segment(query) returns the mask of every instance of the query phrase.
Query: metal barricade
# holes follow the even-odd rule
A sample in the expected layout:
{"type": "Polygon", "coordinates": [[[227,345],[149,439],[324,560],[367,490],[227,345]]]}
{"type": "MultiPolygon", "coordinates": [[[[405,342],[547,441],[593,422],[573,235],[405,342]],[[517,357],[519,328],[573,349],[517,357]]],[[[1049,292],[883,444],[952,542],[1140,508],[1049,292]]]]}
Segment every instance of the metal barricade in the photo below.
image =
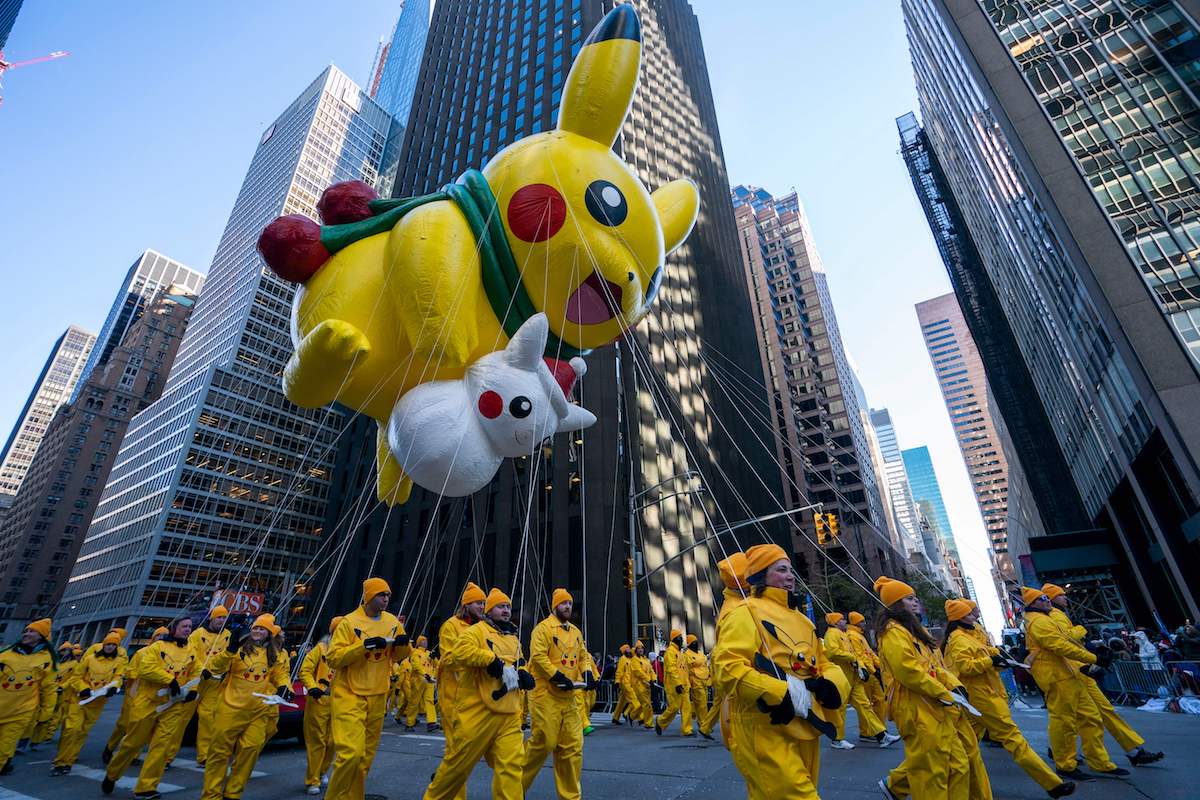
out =
{"type": "Polygon", "coordinates": [[[1110,666],[1108,673],[1101,682],[1102,689],[1119,703],[1141,705],[1148,699],[1157,697],[1170,698],[1178,695],[1172,679],[1172,670],[1162,662],[1148,662],[1129,660],[1114,661],[1110,666]]]}

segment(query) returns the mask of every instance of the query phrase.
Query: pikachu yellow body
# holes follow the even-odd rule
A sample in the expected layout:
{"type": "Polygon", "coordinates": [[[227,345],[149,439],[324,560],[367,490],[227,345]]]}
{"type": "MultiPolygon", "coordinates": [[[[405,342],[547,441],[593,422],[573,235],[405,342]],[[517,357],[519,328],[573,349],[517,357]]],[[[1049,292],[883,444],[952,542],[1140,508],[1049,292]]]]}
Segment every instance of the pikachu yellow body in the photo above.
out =
{"type": "Polygon", "coordinates": [[[282,217],[266,229],[258,245],[269,266],[284,278],[298,282],[292,318],[293,353],[282,379],[287,398],[303,407],[320,407],[336,401],[380,421],[378,496],[388,503],[404,503],[412,487],[389,452],[382,428],[399,398],[418,383],[462,377],[466,368],[481,357],[502,348],[530,315],[544,311],[551,327],[546,357],[566,359],[615,340],[644,316],[661,283],[665,256],[683,242],[694,224],[700,200],[690,180],[674,180],[651,194],[612,148],[636,89],[641,51],[640,26],[633,7],[622,4],[606,15],[584,43],[566,79],[557,128],[519,140],[439,195],[413,202],[360,198],[361,213],[333,215],[351,222],[319,228],[308,218],[282,217]]]}

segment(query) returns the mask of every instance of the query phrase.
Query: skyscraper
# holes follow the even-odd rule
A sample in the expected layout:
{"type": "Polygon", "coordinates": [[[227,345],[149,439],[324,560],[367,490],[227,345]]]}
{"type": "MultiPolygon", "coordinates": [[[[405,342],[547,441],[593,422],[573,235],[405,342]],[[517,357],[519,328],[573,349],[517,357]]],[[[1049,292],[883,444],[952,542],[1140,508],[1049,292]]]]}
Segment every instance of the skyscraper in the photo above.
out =
{"type": "Polygon", "coordinates": [[[195,295],[186,286],[170,286],[153,296],[128,324],[122,342],[109,350],[109,360],[80,383],[76,400],[58,408],[11,509],[0,522],[0,645],[18,637],[27,620],[52,615],[80,548],[130,420],[159,396],[195,302],[195,295]]]}
{"type": "Polygon", "coordinates": [[[56,340],[36,381],[0,454],[0,498],[6,507],[20,487],[54,415],[59,406],[68,401],[80,377],[96,339],[94,334],[72,325],[56,340]]]}
{"type": "Polygon", "coordinates": [[[9,35],[22,5],[22,0],[0,0],[0,52],[4,49],[9,35]]]}
{"type": "Polygon", "coordinates": [[[205,280],[202,274],[153,250],[146,250],[128,269],[102,326],[71,399],[76,400],[80,388],[94,370],[105,365],[114,349],[124,341],[127,332],[149,302],[164,288],[176,285],[194,296],[199,294],[205,280]]]}
{"type": "Polygon", "coordinates": [[[823,266],[797,192],[776,198],[762,188],[738,185],[731,192],[763,371],[773,398],[769,407],[778,463],[789,506],[795,509],[814,502],[825,503],[822,512],[838,514],[840,537],[821,549],[814,534],[813,512],[793,519],[799,524],[794,536],[800,574],[809,582],[826,573],[819,550],[855,571],[859,581],[869,583],[880,574],[894,574],[905,560],[903,552],[894,552],[871,455],[871,448],[854,376],[843,348],[823,266]]]}
{"type": "Polygon", "coordinates": [[[380,51],[375,71],[378,76],[378,85],[370,96],[403,126],[407,124],[428,33],[431,10],[431,0],[400,0],[400,15],[393,29],[391,38],[380,51]]]}
{"type": "Polygon", "coordinates": [[[132,420],[62,601],[59,623],[87,637],[116,623],[132,629],[136,638],[190,604],[197,604],[217,586],[248,591],[274,609],[300,591],[321,543],[335,440],[346,421],[337,407],[312,410],[296,408],[283,397],[279,376],[292,351],[289,329],[293,289],[264,268],[254,244],[264,226],[281,214],[315,215],[315,204],[326,185],[349,178],[375,182],[392,118],[336,67],[330,66],[263,132],[219,244],[205,286],[161,398],[132,420]]]}
{"type": "MultiPolygon", "coordinates": [[[[465,579],[513,588],[526,615],[544,608],[550,588],[561,584],[574,592],[585,632],[598,647],[629,637],[630,594],[616,579],[633,537],[639,575],[639,622],[687,627],[712,640],[714,563],[735,537],[704,541],[715,527],[780,509],[781,493],[769,427],[747,416],[742,406],[766,407],[760,374],[738,387],[713,375],[712,364],[722,360],[758,372],[753,332],[732,322],[749,314],[721,146],[697,21],[686,0],[641,0],[634,4],[640,15],[644,53],[638,90],[616,146],[649,188],[686,175],[697,183],[701,197],[700,217],[687,242],[667,260],[663,287],[648,316],[630,336],[588,355],[589,371],[581,383],[581,401],[599,417],[595,426],[533,458],[506,463],[493,484],[469,499],[440,503],[435,495],[417,490],[402,508],[364,512],[344,572],[342,603],[353,597],[352,578],[372,570],[414,590],[406,609],[417,630],[429,630],[452,609],[465,579]]],[[[613,5],[607,0],[493,3],[476,0],[442,0],[435,7],[394,195],[413,195],[435,189],[522,136],[553,128],[566,75],[588,32],[613,5]]],[[[373,469],[373,426],[364,424],[344,441],[329,524],[348,517],[373,469]]],[[[783,527],[739,529],[743,542],[774,536],[787,543],[783,527]]]]}
{"type": "Polygon", "coordinates": [[[936,557],[926,552],[920,537],[916,504],[912,495],[893,423],[887,408],[870,410],[870,420],[875,432],[880,453],[883,459],[887,496],[892,508],[902,544],[907,555],[916,554],[932,562],[936,557]]]}
{"type": "MultiPolygon", "coordinates": [[[[1200,449],[1200,374],[1188,348],[1198,300],[1192,243],[1196,171],[1181,154],[1193,137],[1185,121],[1196,112],[1191,77],[1197,26],[1175,1],[1127,9],[1094,2],[1046,2],[1035,6],[954,0],[903,0],[925,135],[936,169],[929,174],[952,199],[980,265],[975,281],[989,283],[1034,391],[1023,401],[1040,405],[1050,422],[1050,438],[1040,446],[1056,448],[1066,468],[1052,478],[1053,504],[1041,514],[1050,536],[1031,538],[1032,561],[1040,574],[1095,587],[1094,595],[1108,597],[1114,583],[1129,606],[1103,612],[1144,618],[1155,609],[1169,622],[1200,614],[1200,576],[1186,566],[1199,554],[1200,470],[1195,462],[1200,449]]],[[[911,155],[918,155],[921,143],[910,126],[911,155]]],[[[992,372],[988,348],[981,347],[985,367],[992,372]]],[[[930,214],[937,239],[943,223],[930,214]]]]}
{"type": "Polygon", "coordinates": [[[924,446],[902,450],[901,454],[913,499],[922,508],[948,552],[956,559],[960,558],[957,546],[928,448],[924,446]]]}

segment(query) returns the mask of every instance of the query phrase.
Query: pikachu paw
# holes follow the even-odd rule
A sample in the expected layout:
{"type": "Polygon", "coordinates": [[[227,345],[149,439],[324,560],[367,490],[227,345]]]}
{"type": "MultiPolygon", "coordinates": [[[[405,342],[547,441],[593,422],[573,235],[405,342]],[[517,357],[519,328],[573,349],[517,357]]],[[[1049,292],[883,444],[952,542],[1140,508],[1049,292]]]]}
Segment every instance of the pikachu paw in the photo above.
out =
{"type": "Polygon", "coordinates": [[[326,320],[313,329],[302,341],[285,368],[283,382],[286,396],[297,405],[310,408],[324,406],[338,399],[338,393],[349,378],[352,370],[370,354],[371,346],[365,335],[357,327],[340,320],[326,320]]]}
{"type": "Polygon", "coordinates": [[[331,319],[322,322],[307,335],[300,346],[305,356],[320,361],[339,363],[349,363],[366,356],[371,351],[371,345],[364,333],[352,324],[341,320],[331,319]]]}

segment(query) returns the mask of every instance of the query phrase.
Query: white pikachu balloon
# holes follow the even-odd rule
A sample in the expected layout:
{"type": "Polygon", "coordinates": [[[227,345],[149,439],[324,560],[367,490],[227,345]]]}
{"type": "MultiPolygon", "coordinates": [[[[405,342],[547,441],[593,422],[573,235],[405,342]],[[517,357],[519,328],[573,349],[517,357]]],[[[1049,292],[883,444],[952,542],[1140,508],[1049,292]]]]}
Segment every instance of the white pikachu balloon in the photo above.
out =
{"type": "MultiPolygon", "coordinates": [[[[403,395],[391,412],[387,432],[389,448],[403,470],[417,485],[450,497],[466,496],[484,487],[494,477],[504,458],[533,454],[548,436],[590,427],[597,420],[591,412],[570,402],[543,359],[549,327],[545,314],[533,315],[520,327],[504,349],[484,356],[467,368],[463,378],[419,384],[403,395]]],[[[577,379],[586,372],[586,363],[578,357],[569,361],[577,379]]]]}

